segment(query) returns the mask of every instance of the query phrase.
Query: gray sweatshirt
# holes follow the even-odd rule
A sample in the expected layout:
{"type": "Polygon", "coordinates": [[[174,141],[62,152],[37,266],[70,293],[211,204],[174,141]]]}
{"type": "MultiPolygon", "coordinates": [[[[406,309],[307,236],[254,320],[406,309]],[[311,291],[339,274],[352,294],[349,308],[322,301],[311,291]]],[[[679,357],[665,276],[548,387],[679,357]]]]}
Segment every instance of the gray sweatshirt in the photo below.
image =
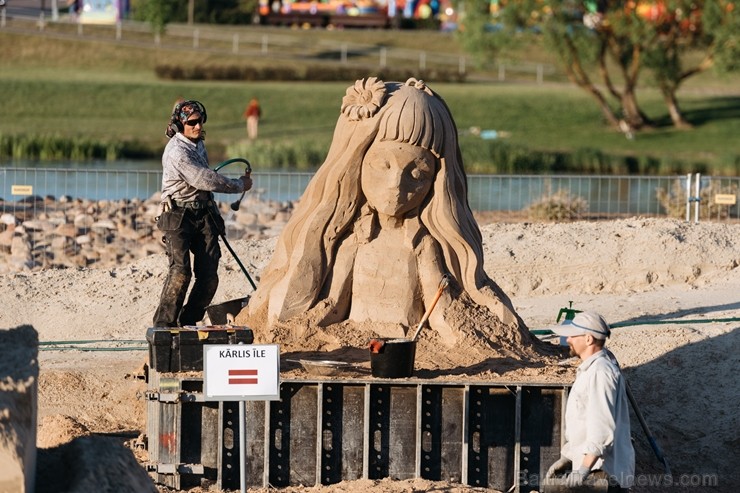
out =
{"type": "Polygon", "coordinates": [[[202,140],[195,143],[184,137],[181,133],[177,133],[170,140],[166,146],[162,159],[163,172],[162,185],[162,201],[168,196],[177,201],[185,202],[209,199],[209,192],[234,193],[241,193],[244,189],[243,179],[230,179],[219,174],[209,168],[206,147],[202,140]]]}

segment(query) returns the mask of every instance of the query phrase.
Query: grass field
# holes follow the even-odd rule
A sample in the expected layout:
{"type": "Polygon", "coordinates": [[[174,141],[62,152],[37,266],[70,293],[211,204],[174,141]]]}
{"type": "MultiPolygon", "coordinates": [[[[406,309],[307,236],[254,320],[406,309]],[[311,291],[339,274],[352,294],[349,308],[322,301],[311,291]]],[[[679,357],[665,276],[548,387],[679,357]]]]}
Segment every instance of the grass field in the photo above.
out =
{"type": "MultiPolygon", "coordinates": [[[[208,109],[208,142],[215,153],[248,152],[241,113],[250,97],[259,97],[263,110],[259,141],[260,145],[310,146],[318,152],[328,148],[345,88],[354,81],[332,83],[290,82],[189,82],[157,80],[153,70],[157,63],[235,63],[231,57],[187,50],[177,51],[119,46],[114,43],[96,43],[5,32],[0,29],[0,82],[4,96],[0,135],[48,135],[141,143],[142,148],[157,150],[165,145],[164,129],[173,103],[178,96],[202,100],[208,109]]],[[[463,84],[439,84],[427,81],[448,103],[458,126],[467,167],[480,172],[488,168],[490,142],[483,142],[472,130],[496,130],[511,147],[543,151],[591,152],[648,157],[681,164],[676,171],[698,167],[716,174],[740,175],[740,91],[737,78],[723,80],[706,74],[692,81],[680,95],[682,108],[694,129],[681,131],[671,127],[659,93],[647,87],[638,93],[644,110],[659,124],[656,129],[641,133],[632,141],[604,125],[598,109],[584,92],[566,83],[506,82],[485,81],[485,74],[478,73],[475,81],[463,84]]],[[[405,43],[412,46],[445,46],[449,53],[460,53],[452,36],[442,33],[403,33],[393,41],[389,31],[362,31],[362,42],[369,43],[374,34],[383,43],[405,43]]],[[[321,36],[321,31],[284,31],[292,35],[321,36]]],[[[535,49],[518,53],[518,57],[542,52],[535,49]]],[[[341,32],[324,32],[325,36],[346,36],[341,32]]]]}

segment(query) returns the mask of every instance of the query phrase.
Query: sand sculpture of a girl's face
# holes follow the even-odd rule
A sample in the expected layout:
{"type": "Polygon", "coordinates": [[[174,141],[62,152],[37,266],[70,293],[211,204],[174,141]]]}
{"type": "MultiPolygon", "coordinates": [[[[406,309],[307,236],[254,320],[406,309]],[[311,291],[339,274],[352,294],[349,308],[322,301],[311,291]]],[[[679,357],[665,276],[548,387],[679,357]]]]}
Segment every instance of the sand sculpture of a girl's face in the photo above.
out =
{"type": "Polygon", "coordinates": [[[378,213],[393,217],[402,218],[409,212],[418,208],[431,189],[436,168],[436,159],[432,153],[425,149],[411,144],[391,141],[374,142],[368,150],[362,164],[361,188],[369,206],[378,213]]]}
{"type": "Polygon", "coordinates": [[[319,326],[350,322],[375,322],[408,330],[421,319],[445,273],[455,280],[433,311],[428,323],[451,345],[456,338],[450,310],[461,299],[489,308],[487,315],[508,326],[524,326],[505,295],[483,270],[481,236],[467,202],[467,186],[458,145],[456,126],[444,101],[421,81],[412,78],[404,83],[386,83],[372,78],[358,81],[346,91],[329,154],[307,188],[278,242],[271,263],[265,268],[257,291],[236,321],[265,326],[300,318],[319,326]]]}

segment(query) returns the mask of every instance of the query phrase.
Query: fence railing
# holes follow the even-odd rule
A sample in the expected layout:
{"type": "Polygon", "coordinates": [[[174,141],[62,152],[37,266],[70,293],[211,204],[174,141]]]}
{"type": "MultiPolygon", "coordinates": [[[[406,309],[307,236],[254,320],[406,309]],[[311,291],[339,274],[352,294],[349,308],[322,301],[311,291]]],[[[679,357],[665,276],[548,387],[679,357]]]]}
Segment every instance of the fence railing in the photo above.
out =
{"type": "MultiPolygon", "coordinates": [[[[739,220],[740,216],[737,200],[740,177],[716,177],[695,175],[671,176],[587,176],[563,175],[468,175],[468,201],[473,211],[508,213],[526,219],[537,203],[558,207],[558,201],[579,201],[578,219],[604,219],[633,216],[685,218],[689,220],[739,220]]],[[[61,169],[51,168],[0,168],[0,213],[13,210],[19,202],[33,203],[29,196],[58,200],[62,197],[95,200],[147,199],[158,193],[161,183],[161,171],[61,169]]],[[[254,188],[250,194],[262,200],[284,202],[298,199],[313,175],[309,172],[287,172],[253,172],[254,188]]],[[[223,202],[231,202],[234,197],[226,194],[217,194],[216,199],[223,202]]]]}
{"type": "MultiPolygon", "coordinates": [[[[465,55],[414,49],[363,44],[321,39],[312,40],[279,32],[256,31],[248,26],[222,26],[169,24],[165,34],[154,33],[148,24],[134,21],[124,21],[110,25],[95,25],[75,23],[72,17],[63,17],[54,22],[42,15],[38,18],[17,16],[7,19],[0,13],[0,28],[13,32],[20,32],[58,38],[70,38],[101,42],[109,42],[141,48],[145,47],[181,50],[185,47],[214,54],[268,58],[311,60],[315,63],[325,63],[374,67],[417,67],[420,71],[435,68],[466,73],[472,64],[465,55]]],[[[535,80],[539,84],[558,75],[552,64],[525,62],[499,61],[496,66],[498,80],[518,79],[535,80]]]]}

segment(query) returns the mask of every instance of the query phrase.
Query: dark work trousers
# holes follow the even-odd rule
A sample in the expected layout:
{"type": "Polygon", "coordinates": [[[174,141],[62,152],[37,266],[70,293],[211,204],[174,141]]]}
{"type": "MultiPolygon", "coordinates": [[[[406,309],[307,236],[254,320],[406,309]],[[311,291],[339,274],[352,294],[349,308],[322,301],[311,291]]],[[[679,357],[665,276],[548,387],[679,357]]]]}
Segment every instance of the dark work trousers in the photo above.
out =
{"type": "Polygon", "coordinates": [[[176,209],[172,214],[183,214],[179,227],[164,231],[166,250],[169,260],[169,270],[153,320],[155,327],[171,327],[193,325],[203,319],[206,310],[215,295],[218,285],[218,266],[221,255],[218,239],[218,231],[207,209],[176,209]],[[183,305],[193,273],[196,278],[188,299],[187,304],[183,305]],[[194,257],[191,270],[191,252],[194,257]]]}

